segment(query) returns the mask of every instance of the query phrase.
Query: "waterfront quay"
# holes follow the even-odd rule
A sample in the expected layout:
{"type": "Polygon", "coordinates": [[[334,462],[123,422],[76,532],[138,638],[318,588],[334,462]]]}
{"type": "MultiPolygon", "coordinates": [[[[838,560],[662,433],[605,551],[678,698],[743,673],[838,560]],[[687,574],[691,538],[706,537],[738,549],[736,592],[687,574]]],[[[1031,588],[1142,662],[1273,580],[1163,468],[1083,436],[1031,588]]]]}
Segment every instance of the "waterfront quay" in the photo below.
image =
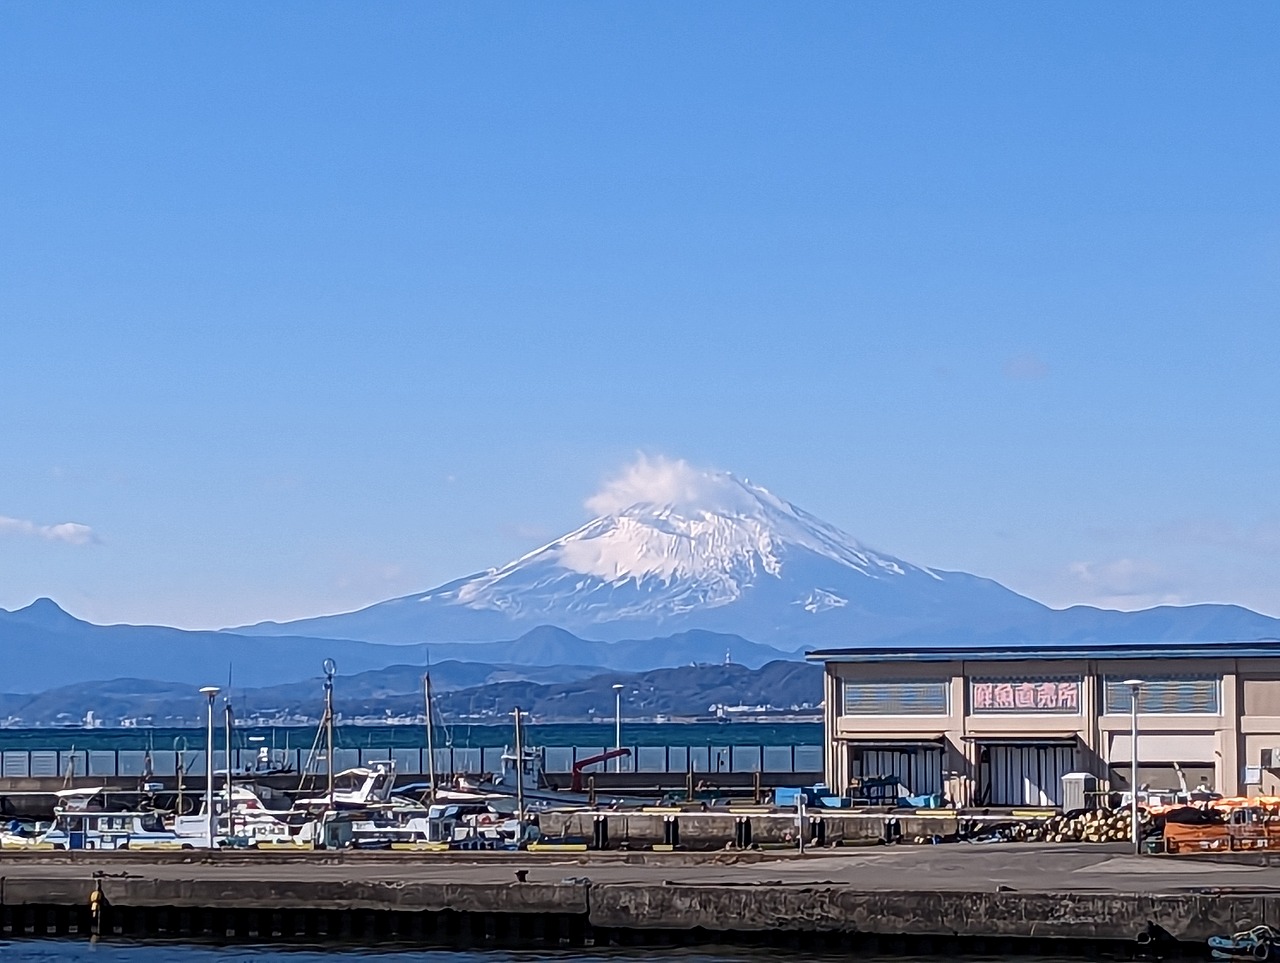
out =
{"type": "Polygon", "coordinates": [[[1119,944],[1172,956],[1201,952],[1208,937],[1280,921],[1280,866],[1185,857],[1136,856],[1110,846],[895,846],[808,854],[554,853],[413,854],[368,852],[265,854],[251,852],[92,854],[11,853],[0,856],[0,927],[4,936],[82,935],[260,942],[398,942],[422,945],[566,946],[736,942],[948,953],[971,949],[993,952],[1063,951],[1089,953],[1119,944]]]}

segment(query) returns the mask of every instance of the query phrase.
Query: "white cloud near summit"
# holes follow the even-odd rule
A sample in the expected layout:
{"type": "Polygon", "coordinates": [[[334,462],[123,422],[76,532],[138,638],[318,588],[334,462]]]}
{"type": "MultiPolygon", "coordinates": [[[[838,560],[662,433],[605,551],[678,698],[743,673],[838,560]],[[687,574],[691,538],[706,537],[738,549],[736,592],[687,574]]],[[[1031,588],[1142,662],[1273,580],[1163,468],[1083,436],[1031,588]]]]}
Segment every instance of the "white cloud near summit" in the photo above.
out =
{"type": "Polygon", "coordinates": [[[0,516],[0,535],[9,535],[35,537],[41,539],[75,545],[84,545],[97,541],[96,535],[90,526],[74,522],[66,522],[42,525],[29,520],[0,516]]]}
{"type": "Polygon", "coordinates": [[[672,459],[662,455],[652,456],[640,454],[635,460],[603,484],[600,490],[585,501],[585,507],[596,516],[614,514],[637,504],[646,503],[666,505],[714,504],[725,488],[728,476],[724,473],[698,468],[683,459],[672,459]]]}

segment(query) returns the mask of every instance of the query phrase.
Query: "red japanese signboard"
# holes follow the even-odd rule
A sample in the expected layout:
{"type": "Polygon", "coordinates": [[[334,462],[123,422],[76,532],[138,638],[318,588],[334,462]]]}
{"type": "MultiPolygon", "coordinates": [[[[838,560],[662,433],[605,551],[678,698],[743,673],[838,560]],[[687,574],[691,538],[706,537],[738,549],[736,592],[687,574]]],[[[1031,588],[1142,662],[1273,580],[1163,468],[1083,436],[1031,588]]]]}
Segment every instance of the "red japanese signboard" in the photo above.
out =
{"type": "Polygon", "coordinates": [[[978,713],[1079,713],[1081,681],[1077,679],[1065,680],[972,680],[970,684],[971,712],[978,713]]]}

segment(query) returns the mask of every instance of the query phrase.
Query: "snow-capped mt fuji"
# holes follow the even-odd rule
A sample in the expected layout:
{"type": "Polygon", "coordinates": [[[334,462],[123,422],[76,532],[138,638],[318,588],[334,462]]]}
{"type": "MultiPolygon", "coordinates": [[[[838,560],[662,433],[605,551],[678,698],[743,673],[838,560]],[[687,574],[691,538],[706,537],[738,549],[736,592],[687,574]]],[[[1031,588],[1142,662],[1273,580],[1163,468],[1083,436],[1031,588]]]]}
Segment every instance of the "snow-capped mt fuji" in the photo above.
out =
{"type": "MultiPolygon", "coordinates": [[[[826,563],[835,573],[844,568],[870,579],[890,579],[921,575],[940,581],[940,575],[868,549],[851,537],[761,488],[727,474],[708,477],[715,482],[700,503],[638,503],[615,514],[598,517],[576,530],[496,570],[420,598],[424,602],[440,597],[474,609],[489,609],[542,620],[561,619],[566,612],[591,624],[636,619],[667,619],[738,603],[758,585],[789,582],[792,567],[826,563]]],[[[836,588],[804,580],[796,584],[792,603],[812,612],[849,604],[836,588]]]]}
{"type": "Polygon", "coordinates": [[[1233,605],[1163,606],[1135,613],[1079,606],[1057,611],[982,577],[921,567],[862,545],[858,540],[758,486],[725,473],[699,471],[682,462],[639,463],[638,477],[622,479],[586,503],[599,514],[580,528],[505,565],[459,579],[426,592],[382,602],[354,612],[281,624],[267,623],[233,630],[239,634],[287,635],[397,643],[507,640],[540,626],[556,626],[582,638],[608,642],[708,631],[788,650],[812,646],[888,642],[978,644],[1048,642],[1222,641],[1280,637],[1280,621],[1233,605]]]}
{"type": "MultiPolygon", "coordinates": [[[[610,641],[706,628],[788,648],[817,643],[896,637],[922,625],[970,613],[1029,616],[1047,609],[993,582],[961,573],[934,571],[870,549],[851,536],[763,489],[728,473],[689,471],[662,499],[635,502],[602,514],[575,530],[503,566],[453,581],[424,593],[383,602],[357,612],[289,623],[289,633],[398,642],[492,640],[542,624],[553,624],[584,637],[610,641]]],[[[250,629],[263,634],[282,630],[268,622],[250,629]]]]}

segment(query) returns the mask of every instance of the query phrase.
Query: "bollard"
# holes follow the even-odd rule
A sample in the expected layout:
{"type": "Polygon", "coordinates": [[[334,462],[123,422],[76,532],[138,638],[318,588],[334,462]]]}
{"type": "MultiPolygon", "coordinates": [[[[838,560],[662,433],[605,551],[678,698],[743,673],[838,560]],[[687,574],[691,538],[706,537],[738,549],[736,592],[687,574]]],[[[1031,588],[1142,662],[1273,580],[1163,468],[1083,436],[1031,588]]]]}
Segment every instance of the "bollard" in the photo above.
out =
{"type": "Polygon", "coordinates": [[[826,846],[826,823],[822,816],[815,816],[810,818],[810,838],[815,846],[822,847],[826,846]]]}
{"type": "Polygon", "coordinates": [[[91,937],[96,938],[102,934],[102,922],[105,899],[101,887],[101,883],[99,879],[89,897],[90,921],[90,929],[91,937]]]}

